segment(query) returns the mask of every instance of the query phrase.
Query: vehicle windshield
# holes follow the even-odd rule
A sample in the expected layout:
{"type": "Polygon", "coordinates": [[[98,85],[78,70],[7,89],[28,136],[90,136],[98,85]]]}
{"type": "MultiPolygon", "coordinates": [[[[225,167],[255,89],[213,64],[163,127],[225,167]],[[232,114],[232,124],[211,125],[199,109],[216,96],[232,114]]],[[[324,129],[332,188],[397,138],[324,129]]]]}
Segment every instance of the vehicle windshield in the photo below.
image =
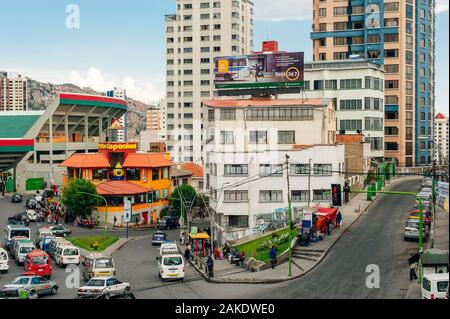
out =
{"type": "Polygon", "coordinates": [[[112,268],[114,267],[112,259],[108,258],[101,258],[103,259],[99,259],[95,260],[95,268],[101,269],[102,268],[112,268]]]}
{"type": "Polygon", "coordinates": [[[31,278],[20,278],[16,279],[13,283],[15,285],[24,285],[28,284],[28,283],[30,279],[31,278]]]}
{"type": "Polygon", "coordinates": [[[419,229],[419,223],[413,222],[407,222],[406,225],[406,227],[410,228],[414,228],[419,229]]]}
{"type": "Polygon", "coordinates": [[[105,280],[103,279],[91,279],[87,284],[87,286],[94,287],[103,287],[105,284],[105,280]]]}
{"type": "Polygon", "coordinates": [[[8,257],[6,252],[2,251],[1,253],[0,251],[0,260],[7,260],[7,256],[8,257]]]}
{"type": "Polygon", "coordinates": [[[77,256],[79,254],[78,249],[74,248],[68,248],[64,250],[64,255],[67,256],[77,256]]]}
{"type": "Polygon", "coordinates": [[[442,282],[437,282],[437,288],[438,292],[446,292],[447,290],[448,285],[448,281],[440,281],[442,282]]]}
{"type": "Polygon", "coordinates": [[[29,238],[29,230],[25,229],[21,230],[11,230],[11,233],[10,238],[19,237],[24,237],[29,238]]]}
{"type": "Polygon", "coordinates": [[[32,264],[37,265],[46,265],[48,262],[48,258],[45,256],[37,256],[32,258],[32,264]]]}
{"type": "Polygon", "coordinates": [[[180,257],[165,257],[164,260],[164,265],[167,266],[177,266],[182,264],[182,258],[180,257]]]}
{"type": "Polygon", "coordinates": [[[30,253],[33,249],[33,247],[21,247],[19,251],[20,253],[25,254],[30,253]]]}
{"type": "Polygon", "coordinates": [[[53,241],[54,237],[50,237],[48,236],[44,238],[44,243],[49,243],[52,239],[53,241]]]}

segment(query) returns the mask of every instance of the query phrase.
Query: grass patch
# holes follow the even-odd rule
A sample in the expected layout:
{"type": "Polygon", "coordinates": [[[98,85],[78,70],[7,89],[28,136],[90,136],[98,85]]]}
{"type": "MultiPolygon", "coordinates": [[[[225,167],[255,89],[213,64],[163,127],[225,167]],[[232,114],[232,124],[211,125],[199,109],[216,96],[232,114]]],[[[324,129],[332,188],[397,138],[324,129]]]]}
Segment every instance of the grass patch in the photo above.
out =
{"type": "MultiPolygon", "coordinates": [[[[247,258],[252,257],[263,262],[267,263],[270,261],[269,254],[270,249],[269,241],[272,241],[283,236],[288,236],[289,231],[287,228],[276,232],[270,235],[264,236],[243,244],[235,246],[235,247],[239,252],[244,251],[247,258]],[[263,247],[267,245],[267,248],[263,247]]],[[[289,239],[287,241],[277,245],[277,257],[289,248],[289,239]]],[[[298,234],[296,229],[292,231],[292,239],[298,234]]]]}
{"type": "Polygon", "coordinates": [[[103,251],[114,243],[120,239],[117,237],[107,237],[99,236],[97,237],[71,237],[65,238],[69,241],[74,245],[83,249],[94,252],[99,252],[103,251]]]}

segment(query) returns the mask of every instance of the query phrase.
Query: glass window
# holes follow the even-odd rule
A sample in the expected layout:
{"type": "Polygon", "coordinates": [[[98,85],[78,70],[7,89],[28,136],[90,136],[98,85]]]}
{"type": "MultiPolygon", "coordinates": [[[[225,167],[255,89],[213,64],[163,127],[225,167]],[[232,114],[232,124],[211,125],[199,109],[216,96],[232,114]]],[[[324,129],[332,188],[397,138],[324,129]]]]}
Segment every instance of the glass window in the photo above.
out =
{"type": "Polygon", "coordinates": [[[236,110],[232,109],[221,109],[220,112],[220,119],[224,121],[229,121],[233,120],[233,122],[236,118],[236,110]]]}
{"type": "Polygon", "coordinates": [[[332,165],[330,164],[314,164],[314,175],[332,175],[332,165]]]}
{"type": "Polygon", "coordinates": [[[230,175],[248,175],[248,165],[230,164],[228,164],[224,166],[224,174],[225,176],[230,175]]]}
{"type": "Polygon", "coordinates": [[[331,201],[332,197],[331,192],[331,190],[313,190],[313,200],[316,201],[331,201]]]}
{"type": "Polygon", "coordinates": [[[266,144],[268,141],[267,135],[267,131],[250,131],[249,138],[250,136],[250,143],[259,144],[266,144]]]}
{"type": "Polygon", "coordinates": [[[291,164],[290,167],[290,175],[309,175],[310,170],[309,168],[309,164],[291,164]]]}
{"type": "Polygon", "coordinates": [[[278,144],[294,144],[295,142],[295,131],[279,131],[278,134],[278,144]]]}
{"type": "Polygon", "coordinates": [[[152,171],[152,179],[153,181],[160,180],[160,170],[157,168],[153,168],[152,171]]]}
{"type": "Polygon", "coordinates": [[[308,201],[308,190],[292,190],[291,193],[291,200],[296,202],[307,201],[308,201]]]}
{"type": "Polygon", "coordinates": [[[283,174],[283,165],[281,164],[261,164],[260,167],[260,176],[282,176],[283,174]]]}
{"type": "Polygon", "coordinates": [[[233,131],[221,131],[221,144],[233,144],[234,142],[234,138],[233,131]]]}
{"type": "Polygon", "coordinates": [[[126,180],[131,181],[140,181],[141,179],[141,173],[140,169],[126,169],[126,180]]]}
{"type": "Polygon", "coordinates": [[[282,191],[280,190],[261,190],[260,193],[260,202],[282,202],[283,200],[282,191]]]}

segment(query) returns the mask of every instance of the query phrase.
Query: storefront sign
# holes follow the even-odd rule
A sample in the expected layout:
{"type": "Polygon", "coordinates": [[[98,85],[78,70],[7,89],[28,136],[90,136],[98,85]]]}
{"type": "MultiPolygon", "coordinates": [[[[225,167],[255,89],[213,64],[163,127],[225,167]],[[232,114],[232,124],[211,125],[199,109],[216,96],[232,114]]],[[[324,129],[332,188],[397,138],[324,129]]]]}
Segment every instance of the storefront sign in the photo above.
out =
{"type": "Polygon", "coordinates": [[[137,143],[99,143],[98,146],[99,151],[114,152],[133,152],[137,151],[138,147],[137,143]]]}

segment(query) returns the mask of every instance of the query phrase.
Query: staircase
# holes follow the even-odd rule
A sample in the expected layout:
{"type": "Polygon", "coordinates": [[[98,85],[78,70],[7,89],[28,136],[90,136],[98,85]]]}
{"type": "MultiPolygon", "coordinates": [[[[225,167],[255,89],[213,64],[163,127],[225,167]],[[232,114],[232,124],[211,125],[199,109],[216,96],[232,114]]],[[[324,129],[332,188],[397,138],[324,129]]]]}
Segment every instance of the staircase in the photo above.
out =
{"type": "Polygon", "coordinates": [[[305,260],[314,262],[318,261],[321,256],[323,255],[324,251],[325,250],[316,249],[312,249],[304,247],[296,246],[293,251],[292,256],[296,259],[300,261],[301,260],[305,260]]]}

